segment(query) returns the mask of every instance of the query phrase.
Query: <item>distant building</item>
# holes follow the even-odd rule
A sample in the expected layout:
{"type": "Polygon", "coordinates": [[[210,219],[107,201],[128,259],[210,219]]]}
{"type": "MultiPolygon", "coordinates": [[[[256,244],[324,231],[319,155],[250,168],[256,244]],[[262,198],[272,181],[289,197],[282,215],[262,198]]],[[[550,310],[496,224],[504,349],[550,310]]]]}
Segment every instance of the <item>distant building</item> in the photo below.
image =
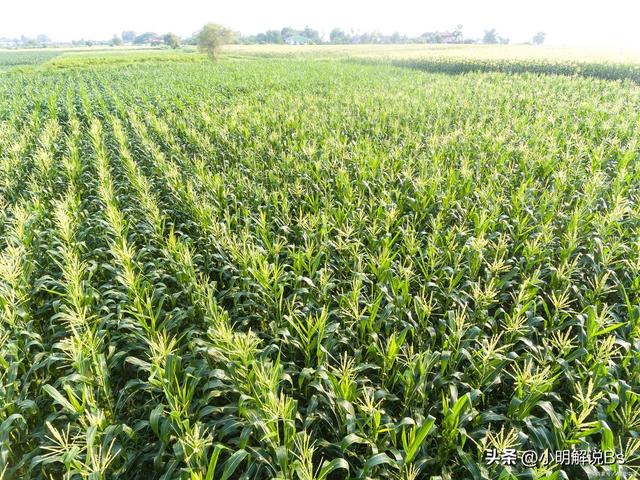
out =
{"type": "Polygon", "coordinates": [[[163,39],[157,34],[153,32],[147,32],[142,34],[135,37],[133,44],[140,45],[159,45],[163,43],[163,39]]]}
{"type": "Polygon", "coordinates": [[[295,35],[288,37],[285,39],[285,43],[289,45],[308,45],[313,43],[309,38],[299,35],[295,35]]]}

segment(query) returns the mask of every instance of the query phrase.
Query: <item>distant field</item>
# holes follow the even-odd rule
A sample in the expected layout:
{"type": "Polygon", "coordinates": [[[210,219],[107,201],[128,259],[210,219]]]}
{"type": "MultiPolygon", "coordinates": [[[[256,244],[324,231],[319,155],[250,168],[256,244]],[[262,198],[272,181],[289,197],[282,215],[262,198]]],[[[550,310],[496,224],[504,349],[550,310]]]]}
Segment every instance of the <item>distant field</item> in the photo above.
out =
{"type": "Polygon", "coordinates": [[[69,51],[53,59],[46,65],[55,68],[61,68],[104,65],[145,63],[152,62],[198,62],[205,61],[207,57],[192,50],[185,49],[179,50],[158,49],[152,50],[115,49],[94,52],[78,51],[69,51]]]}
{"type": "Polygon", "coordinates": [[[640,84],[640,52],[630,51],[591,50],[571,48],[554,48],[529,46],[445,45],[321,45],[298,46],[276,45],[235,45],[226,47],[225,53],[233,58],[254,57],[272,58],[327,59],[341,59],[346,61],[377,64],[384,63],[438,73],[458,74],[472,72],[532,73],[593,77],[614,80],[631,80],[640,84]]]}
{"type": "Polygon", "coordinates": [[[30,51],[0,75],[0,478],[86,480],[423,480],[637,480],[640,471],[640,87],[634,82],[635,62],[596,62],[594,53],[536,56],[547,49],[428,46],[372,47],[230,47],[217,63],[191,51],[65,50],[53,59],[30,51]],[[535,464],[488,462],[516,450],[536,453],[535,464]],[[583,464],[570,464],[546,452],[584,451],[583,464]],[[616,454],[615,463],[603,464],[603,451],[616,454]]]}
{"type": "Polygon", "coordinates": [[[101,64],[126,64],[142,62],[167,61],[184,61],[203,60],[205,56],[196,54],[195,48],[188,47],[177,50],[172,50],[164,48],[138,47],[125,46],[127,47],[86,47],[51,49],[36,49],[0,50],[0,70],[6,70],[13,67],[20,67],[40,65],[46,65],[58,68],[94,65],[101,64]]]}
{"type": "Polygon", "coordinates": [[[295,46],[283,45],[232,45],[225,47],[225,52],[232,55],[289,56],[332,57],[381,57],[399,59],[416,59],[448,57],[467,58],[481,60],[533,60],[599,62],[640,63],[640,51],[629,50],[586,49],[580,48],[519,45],[494,46],[486,45],[416,44],[408,45],[306,45],[295,46]]]}
{"type": "MultiPolygon", "coordinates": [[[[616,51],[524,46],[446,45],[322,45],[300,46],[274,45],[230,45],[223,49],[221,57],[226,59],[249,60],[257,58],[315,60],[336,60],[362,63],[387,64],[437,73],[458,74],[474,72],[526,73],[592,77],[613,80],[630,80],[640,84],[640,53],[632,51],[616,51]]],[[[190,46],[176,50],[144,47],[109,47],[91,48],[85,47],[72,49],[7,51],[0,54],[0,64],[4,69],[40,65],[49,68],[63,68],[114,65],[129,65],[137,63],[182,62],[204,62],[208,58],[190,46]]]]}
{"type": "Polygon", "coordinates": [[[4,70],[12,67],[41,64],[44,63],[62,53],[63,52],[52,50],[0,50],[0,70],[4,70]]]}

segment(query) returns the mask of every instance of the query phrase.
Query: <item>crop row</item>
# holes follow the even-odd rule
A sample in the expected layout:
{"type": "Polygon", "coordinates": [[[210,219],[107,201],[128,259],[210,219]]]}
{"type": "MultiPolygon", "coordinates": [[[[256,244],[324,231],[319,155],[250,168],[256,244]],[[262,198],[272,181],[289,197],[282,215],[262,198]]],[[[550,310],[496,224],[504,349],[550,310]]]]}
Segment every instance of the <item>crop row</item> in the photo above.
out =
{"type": "Polygon", "coordinates": [[[392,58],[387,59],[375,58],[371,59],[361,58],[353,60],[358,62],[374,64],[383,63],[435,73],[443,73],[456,75],[474,72],[496,72],[512,74],[536,74],[587,77],[609,80],[629,80],[635,83],[640,83],[640,65],[632,63],[616,63],[573,61],[562,60],[558,61],[539,59],[488,59],[468,58],[451,56],[439,58],[392,58]]]}
{"type": "Polygon", "coordinates": [[[627,465],[567,467],[554,464],[528,472],[534,478],[573,478],[611,473],[630,479],[640,455],[639,258],[638,92],[634,87],[592,79],[472,74],[449,79],[408,69],[330,62],[257,61],[167,64],[6,74],[0,89],[11,101],[0,104],[0,471],[7,478],[393,478],[492,478],[518,472],[520,467],[488,466],[483,457],[488,448],[550,449],[599,448],[624,453],[627,465]],[[8,95],[27,88],[29,95],[8,95]]]}

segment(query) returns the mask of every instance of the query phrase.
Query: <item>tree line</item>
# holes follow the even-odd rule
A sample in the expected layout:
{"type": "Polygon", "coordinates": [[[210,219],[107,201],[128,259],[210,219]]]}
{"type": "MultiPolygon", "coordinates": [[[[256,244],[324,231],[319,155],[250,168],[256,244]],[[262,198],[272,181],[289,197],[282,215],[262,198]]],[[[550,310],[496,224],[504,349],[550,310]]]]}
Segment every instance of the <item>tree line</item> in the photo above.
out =
{"type": "MultiPolygon", "coordinates": [[[[377,31],[369,32],[346,31],[335,27],[325,39],[319,31],[308,26],[302,29],[286,27],[279,30],[273,29],[253,35],[244,35],[217,24],[209,23],[199,31],[188,37],[181,37],[171,32],[163,34],[152,32],[146,32],[139,34],[131,30],[123,31],[121,35],[114,35],[110,41],[78,40],[71,41],[71,45],[76,46],[110,45],[114,46],[129,45],[137,45],[166,46],[176,49],[184,45],[199,45],[201,49],[208,52],[210,48],[217,49],[220,45],[229,43],[252,44],[283,44],[287,43],[300,44],[413,44],[417,43],[436,44],[440,43],[459,44],[508,44],[511,40],[498,34],[495,28],[485,30],[483,37],[478,39],[464,36],[461,24],[449,31],[426,32],[418,36],[410,36],[396,32],[388,36],[377,31]],[[203,42],[210,46],[203,47],[203,42]]],[[[1,43],[13,46],[42,47],[55,45],[46,35],[40,35],[35,39],[0,39],[1,43]]],[[[537,32],[528,43],[539,45],[544,43],[546,36],[544,32],[537,32]]]]}
{"type": "MultiPolygon", "coordinates": [[[[425,43],[434,44],[443,43],[466,44],[510,44],[510,39],[499,35],[495,28],[485,30],[483,38],[473,38],[463,35],[462,25],[458,25],[450,31],[431,31],[425,32],[418,36],[410,36],[396,31],[390,35],[385,35],[378,31],[366,32],[348,31],[338,28],[331,30],[328,39],[323,39],[319,31],[308,26],[301,30],[297,30],[290,27],[285,27],[280,30],[272,29],[253,35],[238,35],[238,43],[249,44],[285,44],[289,38],[302,37],[311,44],[369,44],[373,43],[394,44],[425,43]]],[[[543,32],[537,32],[528,43],[539,45],[543,44],[547,35],[543,32]]]]}
{"type": "MultiPolygon", "coordinates": [[[[472,38],[464,36],[461,24],[449,31],[443,31],[425,32],[418,36],[411,36],[397,32],[387,36],[377,31],[369,32],[346,31],[335,27],[330,33],[326,40],[319,31],[308,26],[302,29],[297,29],[290,27],[285,27],[279,30],[271,29],[254,35],[244,35],[216,24],[207,24],[217,26],[218,32],[224,32],[225,43],[256,44],[274,44],[297,43],[320,44],[408,44],[421,43],[436,44],[440,43],[461,44],[510,44],[510,39],[499,35],[495,28],[485,30],[483,38],[472,38]]],[[[140,45],[146,44],[155,45],[160,45],[164,44],[173,48],[178,48],[181,44],[190,45],[197,45],[200,32],[196,33],[189,37],[181,38],[171,32],[161,36],[153,32],[148,32],[138,35],[131,31],[126,31],[119,37],[113,36],[112,45],[121,45],[125,43],[140,45]]],[[[544,32],[539,32],[534,35],[529,43],[537,45],[543,44],[546,36],[544,32]]]]}

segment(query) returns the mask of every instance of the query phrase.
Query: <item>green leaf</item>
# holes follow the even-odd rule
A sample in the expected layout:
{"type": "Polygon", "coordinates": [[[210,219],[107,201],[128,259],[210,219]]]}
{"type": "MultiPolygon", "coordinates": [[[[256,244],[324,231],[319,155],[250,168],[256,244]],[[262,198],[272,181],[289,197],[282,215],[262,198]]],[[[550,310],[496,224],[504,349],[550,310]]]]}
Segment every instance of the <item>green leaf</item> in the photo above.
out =
{"type": "Polygon", "coordinates": [[[213,480],[218,459],[221,452],[225,447],[219,443],[215,447],[211,455],[208,466],[206,475],[205,480],[213,480]]]}
{"type": "Polygon", "coordinates": [[[324,462],[318,474],[318,479],[320,480],[325,479],[328,475],[336,470],[343,469],[341,470],[346,470],[347,474],[349,471],[349,465],[346,460],[341,458],[337,458],[329,462],[324,462]]]}
{"type": "Polygon", "coordinates": [[[225,462],[225,467],[222,476],[220,480],[228,480],[235,471],[239,466],[244,459],[248,456],[248,452],[242,449],[237,451],[225,462]]]}
{"type": "Polygon", "coordinates": [[[364,471],[367,472],[373,468],[380,465],[385,464],[393,464],[394,462],[387,454],[383,453],[379,453],[369,458],[365,463],[364,467],[364,471]]]}
{"type": "Polygon", "coordinates": [[[43,386],[44,391],[48,394],[58,403],[65,408],[71,413],[76,414],[80,413],[59,391],[55,389],[52,385],[47,384],[43,386]]]}
{"type": "Polygon", "coordinates": [[[418,428],[415,434],[415,437],[405,450],[406,455],[404,460],[406,464],[410,464],[423,443],[428,434],[430,433],[434,426],[435,418],[430,415],[426,420],[421,427],[418,428]]]}
{"type": "Polygon", "coordinates": [[[626,322],[620,322],[608,326],[602,329],[598,330],[595,334],[595,336],[598,336],[606,334],[618,328],[627,324],[626,322]]]}

